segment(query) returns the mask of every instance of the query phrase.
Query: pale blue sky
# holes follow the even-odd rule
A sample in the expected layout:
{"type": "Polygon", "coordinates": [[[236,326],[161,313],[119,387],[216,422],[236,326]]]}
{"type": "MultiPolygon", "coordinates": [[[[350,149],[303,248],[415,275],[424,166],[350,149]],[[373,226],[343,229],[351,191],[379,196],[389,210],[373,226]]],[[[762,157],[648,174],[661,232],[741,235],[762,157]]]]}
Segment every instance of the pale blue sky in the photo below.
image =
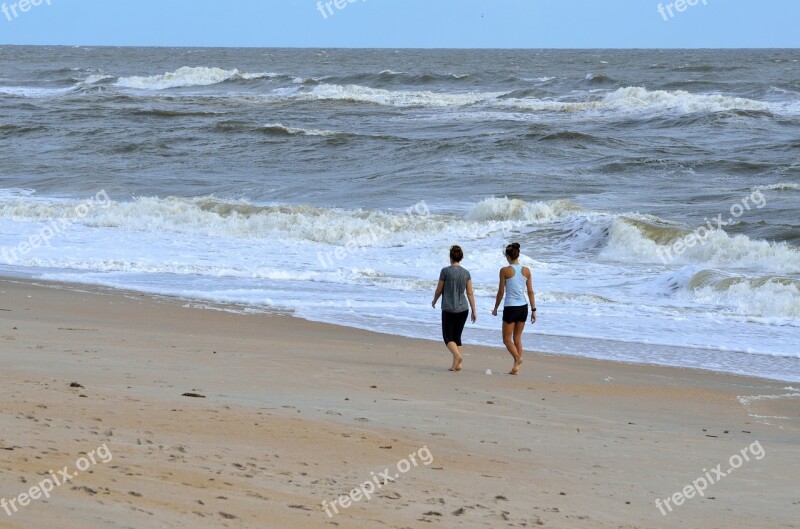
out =
{"type": "Polygon", "coordinates": [[[657,0],[351,0],[335,0],[346,7],[339,9],[332,3],[324,18],[315,0],[0,0],[0,44],[183,46],[327,47],[510,48],[629,48],[800,47],[800,0],[685,0],[698,3],[693,7],[684,4],[682,13],[673,5],[684,0],[662,0],[663,14],[659,13],[657,0]],[[42,2],[39,6],[25,5],[27,1],[42,2]]]}

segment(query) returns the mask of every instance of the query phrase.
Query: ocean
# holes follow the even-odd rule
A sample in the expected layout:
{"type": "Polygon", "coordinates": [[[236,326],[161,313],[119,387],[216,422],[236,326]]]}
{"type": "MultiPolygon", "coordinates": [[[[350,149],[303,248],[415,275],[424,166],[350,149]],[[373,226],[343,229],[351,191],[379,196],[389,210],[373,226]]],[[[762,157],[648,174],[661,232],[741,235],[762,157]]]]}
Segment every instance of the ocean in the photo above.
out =
{"type": "MultiPolygon", "coordinates": [[[[532,268],[540,321],[526,329],[526,348],[546,353],[696,368],[800,382],[800,75],[798,50],[605,51],[599,50],[382,50],[5,47],[0,55],[0,275],[82,283],[185,298],[195,304],[246,312],[282,312],[306,319],[407,336],[440,339],[439,314],[429,306],[440,268],[447,265],[448,246],[460,243],[476,289],[479,321],[465,330],[466,343],[501,346],[499,319],[491,317],[504,245],[513,240],[522,244],[522,262],[532,268]]],[[[430,354],[448,354],[434,345],[430,354]]]]}

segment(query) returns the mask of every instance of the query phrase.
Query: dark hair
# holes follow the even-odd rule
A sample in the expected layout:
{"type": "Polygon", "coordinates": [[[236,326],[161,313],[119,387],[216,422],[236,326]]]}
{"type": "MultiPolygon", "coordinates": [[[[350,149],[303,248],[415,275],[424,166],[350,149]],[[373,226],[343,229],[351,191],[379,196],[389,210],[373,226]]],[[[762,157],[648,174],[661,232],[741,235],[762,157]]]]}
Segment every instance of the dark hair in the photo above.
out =
{"type": "Polygon", "coordinates": [[[463,251],[461,247],[457,245],[453,245],[450,249],[450,260],[454,262],[462,262],[464,255],[463,251]]]}
{"type": "Polygon", "coordinates": [[[505,254],[509,259],[514,260],[518,259],[520,254],[520,243],[512,243],[507,246],[505,250],[505,254]]]}

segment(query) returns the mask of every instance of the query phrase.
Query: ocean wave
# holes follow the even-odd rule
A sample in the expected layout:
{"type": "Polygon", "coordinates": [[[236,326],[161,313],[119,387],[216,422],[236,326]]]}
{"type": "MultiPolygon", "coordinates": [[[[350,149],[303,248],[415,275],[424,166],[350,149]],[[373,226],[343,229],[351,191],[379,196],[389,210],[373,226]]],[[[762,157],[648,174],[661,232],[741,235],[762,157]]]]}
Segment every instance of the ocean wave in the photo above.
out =
{"type": "Polygon", "coordinates": [[[77,202],[53,199],[43,199],[8,194],[0,203],[0,217],[19,221],[40,222],[63,218],[72,220],[75,224],[93,228],[118,228],[131,231],[184,234],[194,236],[283,241],[339,246],[382,247],[437,244],[455,240],[474,240],[493,236],[514,228],[527,225],[545,225],[562,221],[580,208],[566,199],[547,202],[529,202],[505,198],[489,198],[477,204],[464,215],[432,214],[423,201],[402,212],[330,208],[296,205],[258,205],[246,201],[222,200],[214,197],[178,198],[139,197],[129,202],[111,202],[107,208],[93,208],[83,217],[75,212],[77,202]]]}
{"type": "Polygon", "coordinates": [[[522,109],[538,111],[571,112],[608,111],[629,112],[644,111],[658,113],[672,112],[687,113],[719,112],[733,110],[751,110],[770,111],[775,110],[775,106],[771,104],[743,98],[720,95],[694,94],[684,91],[647,90],[641,87],[625,87],[606,94],[599,100],[576,102],[567,102],[556,100],[547,100],[527,98],[523,99],[505,99],[504,104],[522,109]]]}
{"type": "Polygon", "coordinates": [[[451,236],[455,237],[480,236],[481,230],[488,234],[493,229],[491,222],[482,227],[453,217],[430,214],[420,202],[411,213],[397,213],[357,209],[352,210],[306,206],[264,206],[242,201],[221,200],[213,197],[189,198],[138,197],[129,202],[111,202],[108,208],[93,208],[83,217],[75,212],[76,203],[70,201],[26,199],[0,201],[0,218],[35,221],[66,218],[86,227],[115,228],[147,232],[163,232],[212,237],[298,241],[336,245],[375,246],[388,246],[422,242],[432,238],[451,236]]]}
{"type": "Polygon", "coordinates": [[[545,224],[563,220],[581,209],[578,205],[568,200],[559,200],[548,202],[531,202],[515,199],[493,197],[485,199],[471,208],[465,219],[478,222],[489,221],[523,221],[527,223],[545,224]]]}
{"type": "Polygon", "coordinates": [[[692,233],[688,228],[680,228],[639,221],[623,217],[611,219],[607,227],[607,235],[601,255],[612,259],[651,263],[674,264],[690,264],[708,266],[743,268],[783,274],[793,274],[800,273],[800,250],[786,243],[752,239],[745,235],[731,235],[720,229],[708,231],[702,243],[695,242],[691,247],[685,246],[683,252],[679,253],[674,250],[674,243],[692,233]]]}
{"type": "Polygon", "coordinates": [[[231,70],[226,70],[218,68],[200,67],[182,67],[174,72],[169,72],[159,75],[122,77],[114,84],[119,87],[146,90],[163,90],[173,88],[213,85],[233,80],[248,80],[275,77],[279,74],[271,73],[246,73],[237,69],[231,70]]]}
{"type": "Polygon", "coordinates": [[[479,92],[460,92],[404,91],[394,91],[357,85],[344,85],[322,84],[307,92],[297,92],[291,96],[298,99],[315,100],[333,100],[373,104],[385,106],[406,107],[418,106],[423,107],[441,107],[470,105],[491,100],[503,94],[502,92],[483,93],[479,92]]]}
{"type": "Polygon", "coordinates": [[[68,218],[83,226],[230,238],[286,240],[325,244],[385,247],[395,245],[429,245],[437,241],[484,238],[526,226],[545,226],[561,234],[558,244],[572,254],[591,253],[611,261],[646,264],[681,265],[754,270],[772,274],[800,274],[800,250],[787,243],[753,239],[743,235],[731,235],[720,229],[707,232],[704,242],[676,252],[673,245],[693,232],[688,227],[650,215],[635,213],[621,214],[587,210],[568,200],[530,202],[506,197],[489,197],[474,205],[462,215],[432,214],[422,201],[410,212],[328,208],[298,205],[259,205],[244,201],[222,200],[214,197],[178,198],[139,197],[129,202],[111,202],[108,208],[93,208],[82,218],[75,212],[77,202],[34,197],[19,191],[5,190],[0,196],[0,218],[33,221],[68,218]]]}
{"type": "Polygon", "coordinates": [[[0,125],[0,133],[4,136],[16,136],[24,134],[38,132],[43,131],[48,129],[44,126],[38,125],[33,126],[10,124],[6,124],[0,125]]]}
{"type": "Polygon", "coordinates": [[[532,132],[527,134],[526,137],[527,137],[541,141],[568,142],[578,142],[583,145],[594,143],[609,143],[613,140],[575,131],[562,130],[562,131],[554,132],[545,134],[532,132]]]}
{"type": "Polygon", "coordinates": [[[591,85],[600,85],[617,84],[620,82],[618,80],[604,74],[588,73],[585,77],[585,81],[591,85]]]}
{"type": "Polygon", "coordinates": [[[330,100],[400,107],[452,107],[473,105],[488,108],[494,107],[541,112],[566,113],[612,113],[666,115],[708,114],[727,112],[739,112],[743,117],[753,116],[760,117],[781,114],[797,113],[798,105],[794,103],[770,103],[738,97],[715,94],[696,94],[680,90],[650,90],[640,87],[626,87],[610,91],[602,90],[585,94],[586,100],[579,101],[537,97],[539,93],[536,89],[523,89],[501,92],[444,92],[405,90],[391,90],[354,84],[345,85],[326,83],[302,90],[281,88],[274,91],[275,96],[305,100],[330,100]]]}
{"type": "Polygon", "coordinates": [[[263,126],[261,130],[266,133],[280,135],[287,135],[292,136],[296,135],[305,136],[333,136],[341,133],[335,131],[320,129],[305,129],[303,128],[286,126],[280,123],[273,124],[268,124],[263,126]]]}
{"type": "Polygon", "coordinates": [[[312,78],[303,82],[318,82],[323,80],[329,84],[346,85],[369,85],[386,86],[397,85],[418,86],[437,83],[459,81],[465,80],[471,78],[470,74],[444,73],[425,72],[419,73],[400,72],[389,70],[384,70],[377,73],[361,73],[342,76],[328,76],[321,78],[312,78]]]}
{"type": "Polygon", "coordinates": [[[604,101],[612,106],[622,109],[631,108],[644,108],[652,110],[676,110],[687,113],[698,112],[717,112],[731,110],[760,110],[769,111],[773,107],[766,103],[743,98],[720,95],[694,94],[684,91],[664,91],[660,90],[652,91],[639,87],[630,87],[619,89],[612,93],[605,96],[604,101]]]}
{"type": "Polygon", "coordinates": [[[762,318],[800,318],[800,280],[779,276],[750,277],[734,276],[714,270],[703,270],[696,273],[690,278],[686,287],[696,302],[721,306],[737,314],[762,318]]]}
{"type": "Polygon", "coordinates": [[[73,91],[77,87],[52,88],[30,87],[18,87],[0,86],[0,95],[7,95],[16,97],[33,98],[40,98],[55,97],[67,94],[73,91]]]}
{"type": "Polygon", "coordinates": [[[548,82],[556,79],[556,77],[552,77],[544,76],[543,77],[533,78],[522,78],[523,81],[529,82],[533,82],[546,83],[548,82]]]}
{"type": "Polygon", "coordinates": [[[116,79],[116,77],[112,75],[104,74],[93,74],[89,75],[86,79],[81,82],[86,85],[90,85],[98,83],[105,81],[116,79]]]}

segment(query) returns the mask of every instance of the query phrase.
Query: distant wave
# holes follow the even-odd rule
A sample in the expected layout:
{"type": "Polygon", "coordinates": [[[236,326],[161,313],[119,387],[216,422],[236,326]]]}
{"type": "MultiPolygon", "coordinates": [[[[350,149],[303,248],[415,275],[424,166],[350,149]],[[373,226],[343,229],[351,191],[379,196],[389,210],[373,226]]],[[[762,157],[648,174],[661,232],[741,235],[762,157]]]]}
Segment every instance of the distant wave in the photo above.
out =
{"type": "Polygon", "coordinates": [[[698,65],[684,65],[676,66],[672,68],[677,71],[686,72],[707,73],[716,71],[723,72],[739,70],[746,68],[743,66],[723,65],[703,64],[698,65]]]}
{"type": "Polygon", "coordinates": [[[588,84],[593,85],[602,85],[617,84],[620,82],[618,80],[604,74],[590,73],[586,75],[585,80],[588,84]]]}
{"type": "Polygon", "coordinates": [[[77,87],[53,88],[29,87],[18,87],[0,86],[0,95],[5,95],[30,98],[38,98],[55,97],[66,94],[74,90],[77,87]]]}
{"type": "Polygon", "coordinates": [[[282,135],[320,136],[333,136],[341,133],[335,131],[315,129],[307,129],[296,127],[292,127],[286,126],[280,123],[269,124],[262,127],[262,131],[275,134],[282,135]]]}
{"type": "Polygon", "coordinates": [[[343,85],[322,84],[307,92],[296,93],[293,97],[298,99],[315,100],[334,100],[367,103],[387,106],[406,107],[416,106],[427,107],[440,107],[469,105],[490,100],[504,94],[500,92],[491,93],[471,92],[443,92],[421,91],[394,91],[357,85],[343,85]]]}
{"type": "Polygon", "coordinates": [[[627,87],[618,89],[605,95],[599,100],[580,102],[567,102],[555,100],[529,99],[504,99],[503,104],[517,108],[538,111],[569,112],[608,111],[631,112],[640,111],[658,113],[670,112],[687,113],[718,112],[732,110],[755,110],[770,111],[776,107],[772,104],[732,96],[694,94],[684,91],[666,91],[660,90],[652,91],[639,87],[627,87]]]}
{"type": "MultiPolygon", "coordinates": [[[[111,75],[94,70],[85,80],[70,87],[57,88],[0,86],[0,95],[35,98],[56,97],[91,88],[114,87],[156,92],[173,88],[214,86],[222,83],[248,80],[267,79],[291,82],[291,86],[279,86],[263,95],[270,100],[321,101],[335,101],[403,108],[407,107],[438,108],[471,106],[489,108],[501,108],[518,111],[580,114],[584,113],[639,114],[658,116],[708,115],[725,112],[740,112],[742,117],[760,117],[789,114],[794,117],[800,110],[800,105],[796,101],[766,102],[720,94],[693,93],[682,90],[649,90],[643,87],[625,87],[614,90],[602,89],[573,93],[568,97],[544,97],[546,93],[534,88],[499,91],[479,91],[394,89],[394,85],[423,85],[444,80],[468,79],[468,74],[413,74],[385,71],[374,74],[358,74],[337,77],[332,76],[302,80],[289,75],[273,73],[247,73],[237,69],[229,70],[207,67],[181,67],[175,71],[158,75],[121,77],[117,79],[111,75]]],[[[589,74],[586,79],[593,84],[614,84],[619,82],[602,74],[589,74]]],[[[234,93],[216,94],[212,97],[241,97],[234,93]]]]}
{"type": "Polygon", "coordinates": [[[322,78],[314,78],[304,82],[313,81],[324,81],[329,84],[348,85],[377,85],[378,87],[396,85],[419,86],[436,83],[456,82],[471,79],[471,74],[441,73],[426,72],[420,73],[399,72],[388,70],[384,70],[378,73],[361,73],[343,76],[329,76],[322,78]]]}
{"type": "Polygon", "coordinates": [[[510,107],[523,110],[547,112],[619,112],[628,113],[641,112],[659,114],[711,113],[736,110],[772,112],[787,110],[787,105],[762,102],[743,98],[720,95],[694,94],[684,91],[649,90],[639,87],[620,88],[599,98],[586,101],[568,101],[530,97],[534,92],[525,89],[509,92],[448,92],[389,90],[358,85],[321,84],[308,91],[277,92],[279,96],[309,100],[333,100],[401,107],[417,106],[424,107],[440,107],[477,105],[510,107]]]}
{"type": "Polygon", "coordinates": [[[752,190],[760,189],[763,191],[800,191],[800,183],[778,183],[762,186],[758,186],[752,190]]]}
{"type": "Polygon", "coordinates": [[[542,76],[544,77],[532,78],[522,78],[523,81],[529,82],[533,82],[535,81],[541,83],[546,83],[550,81],[557,79],[554,77],[542,76]]]}
{"type": "Polygon", "coordinates": [[[4,135],[9,137],[29,133],[38,132],[46,130],[47,128],[43,126],[32,126],[24,125],[8,124],[0,125],[0,134],[4,135]]]}
{"type": "Polygon", "coordinates": [[[213,85],[233,80],[247,80],[274,77],[278,75],[273,73],[246,73],[237,69],[231,70],[224,70],[219,68],[199,67],[182,67],[174,72],[169,72],[159,75],[122,77],[118,79],[115,85],[120,87],[147,90],[162,90],[172,88],[213,85]]]}
{"type": "Polygon", "coordinates": [[[84,80],[82,82],[87,85],[91,85],[105,81],[116,79],[113,75],[103,74],[91,74],[84,80]]]}
{"type": "Polygon", "coordinates": [[[607,143],[612,140],[575,131],[557,131],[559,132],[545,133],[547,134],[532,132],[527,134],[527,137],[539,140],[540,141],[552,141],[559,142],[564,141],[571,142],[569,141],[579,142],[584,145],[591,143],[607,143]]]}

